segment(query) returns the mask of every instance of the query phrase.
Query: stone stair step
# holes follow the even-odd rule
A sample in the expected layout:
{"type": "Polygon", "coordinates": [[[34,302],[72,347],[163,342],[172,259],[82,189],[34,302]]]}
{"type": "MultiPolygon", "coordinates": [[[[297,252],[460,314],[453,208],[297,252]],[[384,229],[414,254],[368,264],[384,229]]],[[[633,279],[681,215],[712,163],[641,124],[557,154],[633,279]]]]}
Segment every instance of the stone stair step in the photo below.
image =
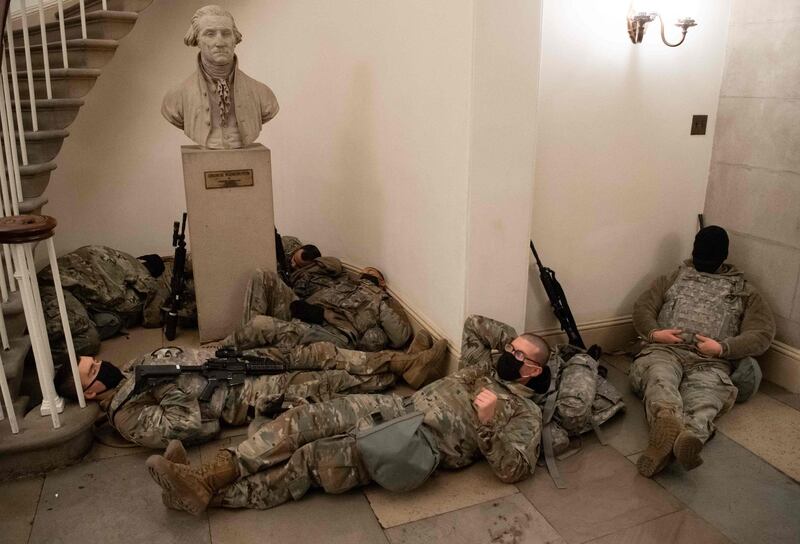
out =
{"type": "MultiPolygon", "coordinates": [[[[153,0],[107,0],[107,8],[111,11],[136,12],[141,12],[151,4],[153,0]]],[[[102,10],[102,0],[85,0],[85,10],[87,13],[95,11],[102,10]]],[[[78,3],[63,10],[65,17],[75,16],[80,14],[80,8],[78,3]]],[[[56,11],[56,18],[59,16],[56,11]]]]}
{"type": "MultiPolygon", "coordinates": [[[[60,98],[79,99],[86,95],[91,89],[102,71],[98,69],[88,68],[59,68],[50,70],[51,85],[53,98],[60,98]]],[[[46,98],[46,78],[44,69],[32,70],[35,94],[37,98],[46,98]]],[[[29,97],[27,71],[18,71],[18,81],[20,97],[29,97]]],[[[8,79],[11,80],[11,74],[8,79]]]]}
{"type": "MultiPolygon", "coordinates": [[[[93,11],[86,14],[87,39],[119,40],[129,33],[139,16],[134,12],[112,11],[93,11]]],[[[66,39],[83,39],[80,15],[64,18],[66,39]]],[[[59,21],[54,21],[46,24],[46,42],[59,42],[61,38],[59,21]]],[[[32,45],[41,44],[41,33],[39,24],[29,26],[29,40],[32,45]]],[[[21,29],[14,31],[15,46],[23,43],[23,33],[21,29]]]]}
{"type": "Polygon", "coordinates": [[[50,181],[51,173],[56,167],[55,162],[50,162],[31,164],[24,166],[20,165],[20,173],[23,196],[25,199],[29,199],[41,196],[46,189],[50,181]]]}
{"type": "Polygon", "coordinates": [[[21,396],[17,396],[13,401],[13,404],[15,412],[17,416],[18,421],[24,418],[24,415],[28,412],[27,408],[30,401],[30,397],[25,395],[21,396]]]}
{"type": "Polygon", "coordinates": [[[1,350],[0,355],[9,385],[11,391],[12,397],[17,397],[22,380],[25,359],[31,347],[29,336],[21,336],[23,337],[10,338],[9,341],[10,346],[8,350],[1,350]]]}
{"type": "MultiPolygon", "coordinates": [[[[53,130],[64,129],[70,125],[76,118],[80,109],[84,104],[83,100],[79,98],[56,98],[50,99],[43,98],[35,100],[39,130],[53,130]]],[[[31,100],[20,100],[20,105],[23,121],[23,125],[26,130],[32,130],[31,100]]],[[[16,108],[16,103],[12,100],[12,105],[16,108]]]]}
{"type": "Polygon", "coordinates": [[[23,313],[23,307],[19,290],[9,293],[8,301],[0,303],[0,307],[2,310],[3,314],[6,318],[23,313]]]}
{"type": "MultiPolygon", "coordinates": [[[[72,39],[67,41],[67,51],[69,68],[102,68],[113,57],[119,42],[115,40],[93,39],[72,39]]],[[[63,68],[63,54],[60,40],[48,43],[48,58],[51,69],[56,68],[63,68]]],[[[31,49],[31,62],[34,69],[44,69],[43,52],[40,45],[31,49]]],[[[15,51],[18,70],[27,70],[27,66],[24,45],[16,44],[15,51]]]]}
{"type": "Polygon", "coordinates": [[[34,198],[26,199],[19,203],[19,208],[20,214],[41,214],[41,208],[49,202],[48,198],[43,196],[39,196],[34,198]]]}
{"type": "Polygon", "coordinates": [[[100,414],[100,410],[96,402],[89,402],[83,410],[76,404],[67,402],[61,416],[61,427],[53,430],[51,418],[39,416],[39,407],[32,408],[23,418],[19,419],[20,432],[15,435],[11,433],[7,418],[0,422],[0,481],[21,477],[64,466],[77,462],[83,457],[92,445],[94,437],[92,428],[95,421],[100,414]]]}
{"type": "MultiPolygon", "coordinates": [[[[68,130],[51,130],[25,131],[24,135],[28,160],[28,165],[35,164],[46,163],[52,161],[57,155],[63,143],[63,141],[69,134],[68,130]]],[[[21,136],[17,134],[17,141],[21,136]]]]}

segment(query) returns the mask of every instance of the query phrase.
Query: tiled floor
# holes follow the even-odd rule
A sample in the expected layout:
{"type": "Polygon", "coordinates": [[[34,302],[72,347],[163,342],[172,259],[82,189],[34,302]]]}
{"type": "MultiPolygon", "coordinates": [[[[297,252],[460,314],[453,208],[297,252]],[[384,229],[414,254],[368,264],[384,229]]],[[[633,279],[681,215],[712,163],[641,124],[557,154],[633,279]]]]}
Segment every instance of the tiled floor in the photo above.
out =
{"type": "MultiPolygon", "coordinates": [[[[141,448],[117,448],[112,437],[102,436],[105,445],[97,443],[81,464],[34,478],[0,484],[0,543],[83,543],[87,540],[120,543],[262,543],[266,542],[419,544],[426,543],[623,543],[800,543],[800,487],[797,474],[800,397],[767,383],[751,402],[738,406],[721,422],[720,431],[704,450],[705,464],[688,474],[673,466],[653,481],[637,476],[634,461],[646,443],[647,430],[640,401],[630,393],[625,372],[629,361],[623,357],[609,357],[609,379],[623,392],[628,410],[603,428],[609,445],[604,447],[592,436],[585,438],[580,453],[558,463],[569,488],[558,491],[542,466],[532,478],[511,486],[496,480],[484,462],[459,472],[440,472],[416,492],[394,495],[374,486],[337,496],[314,493],[301,500],[266,511],[211,511],[199,518],[163,508],[159,491],[142,466],[149,452],[141,448]]],[[[159,330],[139,330],[104,345],[104,356],[120,363],[163,344],[159,330]]],[[[238,442],[246,429],[226,430],[219,441],[189,450],[193,462],[208,460],[216,449],[238,442]]],[[[192,332],[184,332],[177,342],[190,346],[198,341],[192,332]]]]}

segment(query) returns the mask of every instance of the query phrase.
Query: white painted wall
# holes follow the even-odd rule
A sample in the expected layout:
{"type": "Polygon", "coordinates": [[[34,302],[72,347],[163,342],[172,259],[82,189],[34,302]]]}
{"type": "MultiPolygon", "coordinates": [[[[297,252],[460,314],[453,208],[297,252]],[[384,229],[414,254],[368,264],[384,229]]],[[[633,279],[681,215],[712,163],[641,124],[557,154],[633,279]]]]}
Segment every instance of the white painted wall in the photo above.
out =
{"type": "Polygon", "coordinates": [[[527,243],[531,217],[535,147],[536,110],[541,29],[541,2],[525,0],[498,2],[480,1],[476,3],[469,185],[469,223],[466,306],[468,314],[477,313],[497,318],[520,330],[525,323],[527,284],[527,243]]]}
{"type": "MultiPolygon", "coordinates": [[[[652,24],[642,44],[633,45],[626,34],[625,17],[630,3],[626,0],[575,0],[568,2],[545,0],[544,9],[532,235],[545,265],[554,268],[564,287],[578,323],[630,314],[633,302],[655,276],[672,269],[689,254],[696,227],[696,215],[703,209],[726,42],[730,1],[685,3],[700,26],[691,29],[684,45],[670,49],[661,43],[656,26],[652,24]],[[709,114],[708,135],[689,136],[692,114],[709,114]]],[[[556,325],[534,269],[530,269],[527,328],[540,329],[556,325]]]]}
{"type": "MultiPolygon", "coordinates": [[[[473,3],[456,0],[360,1],[356,0],[271,2],[242,0],[230,4],[244,38],[237,50],[243,71],[273,87],[282,108],[277,118],[265,126],[259,141],[272,149],[276,223],[282,231],[316,241],[324,251],[359,265],[375,265],[385,270],[392,286],[451,338],[458,340],[464,315],[466,225],[473,20],[473,3]]],[[[146,252],[169,253],[171,223],[185,207],[179,146],[191,142],[161,118],[159,111],[164,92],[192,72],[195,52],[181,43],[192,12],[207,0],[155,1],[146,11],[92,90],[57,160],[58,168],[46,193],[51,202],[44,210],[58,219],[57,243],[61,253],[87,243],[105,243],[137,255],[146,252]]]]}

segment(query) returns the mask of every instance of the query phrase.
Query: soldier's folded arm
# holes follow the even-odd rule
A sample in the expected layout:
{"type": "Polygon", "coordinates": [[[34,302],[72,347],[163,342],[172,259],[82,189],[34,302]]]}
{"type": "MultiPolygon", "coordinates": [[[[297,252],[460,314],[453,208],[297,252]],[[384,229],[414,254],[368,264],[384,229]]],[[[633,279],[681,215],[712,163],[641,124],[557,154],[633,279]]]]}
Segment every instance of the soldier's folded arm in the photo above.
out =
{"type": "Polygon", "coordinates": [[[481,315],[470,315],[465,321],[462,336],[461,357],[459,368],[473,365],[489,357],[492,349],[501,350],[517,336],[516,331],[509,325],[481,315]]]}
{"type": "Polygon", "coordinates": [[[532,401],[513,409],[507,403],[498,411],[489,423],[478,427],[478,446],[497,477],[505,483],[515,483],[531,475],[539,455],[541,435],[541,412],[532,401]]]}
{"type": "Polygon", "coordinates": [[[412,334],[412,330],[407,316],[405,312],[398,302],[391,298],[380,303],[379,316],[379,322],[388,337],[390,347],[396,349],[403,347],[408,341],[412,334]]]}
{"type": "Polygon", "coordinates": [[[657,318],[665,299],[665,293],[674,282],[677,277],[678,272],[676,271],[668,276],[663,275],[654,280],[649,289],[640,295],[634,304],[632,319],[635,330],[641,337],[650,340],[650,336],[653,331],[660,329],[657,318]]]}
{"type": "Polygon", "coordinates": [[[154,396],[158,399],[158,404],[144,407],[138,417],[138,422],[147,428],[147,432],[143,434],[137,442],[146,447],[155,448],[165,447],[167,441],[171,439],[183,440],[194,437],[200,430],[202,424],[200,408],[197,399],[173,384],[158,386],[153,389],[154,396]],[[144,443],[150,440],[144,437],[150,437],[154,443],[144,443]]]}
{"type": "Polygon", "coordinates": [[[757,356],[763,354],[769,347],[776,333],[776,327],[773,315],[767,303],[758,292],[752,291],[747,298],[746,305],[740,328],[740,333],[736,336],[725,339],[720,342],[723,351],[721,357],[725,359],[734,360],[750,356],[757,356]]]}

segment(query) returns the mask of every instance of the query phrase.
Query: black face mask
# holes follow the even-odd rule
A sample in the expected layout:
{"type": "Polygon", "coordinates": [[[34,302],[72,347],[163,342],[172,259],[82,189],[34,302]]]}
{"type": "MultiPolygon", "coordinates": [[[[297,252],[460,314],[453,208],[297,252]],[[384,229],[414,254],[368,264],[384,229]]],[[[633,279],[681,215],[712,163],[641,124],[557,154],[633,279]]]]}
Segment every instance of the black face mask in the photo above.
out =
{"type": "Polygon", "coordinates": [[[522,362],[516,359],[512,353],[503,352],[497,362],[496,368],[499,377],[504,380],[509,381],[516,381],[521,377],[520,370],[522,366],[522,362]]]}
{"type": "Polygon", "coordinates": [[[534,390],[537,394],[543,394],[547,392],[549,388],[551,380],[551,372],[549,366],[545,365],[542,369],[542,372],[537,376],[530,379],[525,385],[527,387],[534,390]]]}
{"type": "MultiPolygon", "coordinates": [[[[522,362],[518,361],[511,353],[504,352],[497,361],[497,373],[500,378],[507,381],[516,381],[521,378],[520,371],[523,365],[522,362]]],[[[546,393],[549,387],[551,379],[551,372],[549,366],[546,365],[542,367],[542,371],[538,376],[530,378],[525,386],[540,394],[546,393]]]]}
{"type": "Polygon", "coordinates": [[[366,280],[372,283],[376,286],[380,286],[380,279],[375,276],[367,274],[362,274],[359,279],[366,280]]]}
{"type": "Polygon", "coordinates": [[[116,367],[108,361],[102,361],[100,367],[98,374],[95,378],[84,390],[88,389],[96,381],[98,381],[105,385],[108,390],[114,389],[124,378],[123,373],[116,367]]]}

